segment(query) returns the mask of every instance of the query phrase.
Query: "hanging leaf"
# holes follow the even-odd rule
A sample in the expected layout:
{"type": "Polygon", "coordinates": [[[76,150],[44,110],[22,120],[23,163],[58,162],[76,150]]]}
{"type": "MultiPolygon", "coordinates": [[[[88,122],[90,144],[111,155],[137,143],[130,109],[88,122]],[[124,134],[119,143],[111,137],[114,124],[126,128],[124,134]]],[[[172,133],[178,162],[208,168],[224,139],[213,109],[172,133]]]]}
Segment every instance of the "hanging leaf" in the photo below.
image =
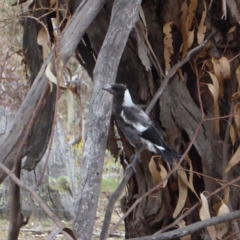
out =
{"type": "Polygon", "coordinates": [[[222,81],[230,79],[230,75],[231,73],[229,60],[225,57],[221,57],[221,58],[217,60],[218,59],[212,58],[212,61],[214,69],[214,73],[219,81],[222,81]]]}
{"type": "Polygon", "coordinates": [[[239,137],[240,135],[240,103],[236,103],[238,104],[235,104],[234,109],[234,120],[236,127],[238,135],[239,137]]]}
{"type": "Polygon", "coordinates": [[[236,28],[236,26],[234,26],[230,28],[227,33],[228,34],[235,32],[236,28]]]}
{"type": "MultiPolygon", "coordinates": [[[[157,165],[154,159],[156,157],[152,157],[149,163],[149,169],[155,183],[157,184],[161,182],[162,182],[163,179],[167,176],[167,172],[165,168],[160,163],[158,164],[157,165]]],[[[165,188],[167,184],[168,181],[166,179],[163,183],[162,187],[165,188]]]]}
{"type": "Polygon", "coordinates": [[[236,139],[236,134],[233,124],[232,124],[230,128],[230,137],[233,147],[235,145],[236,139]]]}
{"type": "Polygon", "coordinates": [[[205,1],[203,1],[204,5],[204,12],[203,10],[202,15],[200,23],[198,29],[197,36],[198,44],[200,45],[204,40],[205,35],[207,27],[204,24],[207,12],[207,9],[205,1]]]}
{"type": "Polygon", "coordinates": [[[212,206],[212,207],[216,214],[218,212],[223,203],[226,204],[228,204],[229,196],[230,189],[231,188],[227,187],[225,188],[224,189],[224,197],[223,201],[221,198],[221,201],[218,203],[212,206]]]}
{"type": "Polygon", "coordinates": [[[178,167],[184,170],[179,170],[177,171],[179,176],[180,176],[180,177],[182,181],[195,195],[198,199],[199,199],[199,198],[194,188],[193,183],[193,178],[190,184],[190,182],[187,177],[187,175],[183,168],[180,166],[178,167]]]}
{"type": "MultiPolygon", "coordinates": [[[[183,220],[179,221],[177,224],[179,227],[180,228],[186,227],[186,222],[183,220]]],[[[187,235],[182,237],[181,236],[180,240],[191,240],[191,235],[187,235]]]]}
{"type": "Polygon", "coordinates": [[[219,120],[219,107],[217,99],[218,97],[218,93],[216,88],[211,84],[205,84],[209,87],[208,88],[212,95],[214,100],[214,116],[216,119],[214,120],[216,128],[216,133],[218,134],[220,133],[219,120]]]}
{"type": "MultiPolygon", "coordinates": [[[[223,223],[222,223],[215,225],[217,239],[223,239],[224,235],[228,232],[229,224],[229,222],[225,222],[223,223]]],[[[227,205],[223,203],[222,203],[221,207],[220,207],[218,212],[217,215],[218,216],[223,215],[229,213],[230,213],[230,211],[227,205]]]]}
{"type": "Polygon", "coordinates": [[[179,171],[178,169],[177,173],[178,171],[178,189],[179,193],[177,205],[175,209],[173,214],[173,218],[175,218],[179,215],[183,208],[185,204],[187,198],[188,188],[186,184],[182,181],[181,176],[182,175],[187,174],[183,171],[179,171]]]}
{"type": "Polygon", "coordinates": [[[45,28],[42,28],[39,32],[37,37],[37,41],[38,45],[41,45],[43,50],[42,56],[45,60],[50,51],[50,47],[49,46],[50,40],[49,35],[45,28]]]}
{"type": "MultiPolygon", "coordinates": [[[[201,220],[203,220],[210,219],[210,215],[209,210],[208,202],[206,198],[202,192],[200,195],[202,203],[202,206],[199,212],[199,216],[201,220]]],[[[216,231],[214,227],[215,226],[211,226],[207,227],[207,230],[212,240],[216,240],[216,231]]]]}
{"type": "Polygon", "coordinates": [[[193,19],[194,21],[197,6],[198,2],[197,0],[190,0],[190,4],[188,9],[188,13],[187,17],[186,26],[187,33],[189,32],[192,27],[193,19]]]}
{"type": "Polygon", "coordinates": [[[163,28],[163,33],[165,34],[164,41],[164,52],[165,68],[165,72],[167,72],[171,67],[170,63],[171,61],[171,57],[174,52],[173,47],[173,41],[171,32],[172,28],[172,22],[168,22],[170,23],[165,24],[163,28]]]}
{"type": "MultiPolygon", "coordinates": [[[[60,82],[58,83],[56,76],[54,75],[51,69],[52,65],[50,62],[47,66],[46,71],[45,69],[45,73],[50,82],[50,87],[52,82],[53,83],[60,86],[61,88],[65,89],[68,87],[65,84],[60,82]]],[[[64,74],[59,75],[61,74],[58,75],[63,76],[64,74]]],[[[62,71],[60,70],[59,70],[60,72],[62,71]]]]}
{"type": "Polygon", "coordinates": [[[188,32],[187,37],[187,47],[188,49],[191,48],[192,45],[194,41],[194,28],[193,30],[188,32]]]}
{"type": "Polygon", "coordinates": [[[228,164],[227,169],[226,167],[225,173],[229,172],[231,168],[237,164],[238,162],[239,164],[240,158],[240,145],[237,150],[233,156],[232,157],[228,164]]]}

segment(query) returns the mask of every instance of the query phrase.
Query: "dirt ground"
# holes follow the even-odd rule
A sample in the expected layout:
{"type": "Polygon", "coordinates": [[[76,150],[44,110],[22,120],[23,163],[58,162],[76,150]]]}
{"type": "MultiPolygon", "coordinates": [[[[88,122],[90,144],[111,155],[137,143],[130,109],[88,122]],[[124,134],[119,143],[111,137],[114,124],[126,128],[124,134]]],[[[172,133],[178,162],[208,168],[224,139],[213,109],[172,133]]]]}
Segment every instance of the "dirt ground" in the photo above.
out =
{"type": "MultiPolygon", "coordinates": [[[[29,223],[21,229],[19,240],[30,240],[34,239],[41,240],[45,240],[49,236],[52,231],[57,229],[55,224],[48,220],[30,219],[29,223]]],[[[99,239],[100,232],[104,217],[106,206],[108,201],[107,198],[109,196],[110,192],[103,191],[101,194],[98,208],[97,213],[96,221],[93,233],[92,240],[99,239]]],[[[0,240],[7,240],[8,228],[8,220],[0,220],[0,240]]],[[[117,203],[113,214],[110,227],[119,220],[122,214],[119,203],[117,203]]],[[[109,240],[118,239],[124,239],[124,227],[123,223],[122,223],[112,237],[108,238],[109,240]]],[[[67,227],[71,228],[73,222],[63,222],[67,227]]],[[[60,240],[64,240],[64,236],[60,234],[54,239],[60,240]]]]}

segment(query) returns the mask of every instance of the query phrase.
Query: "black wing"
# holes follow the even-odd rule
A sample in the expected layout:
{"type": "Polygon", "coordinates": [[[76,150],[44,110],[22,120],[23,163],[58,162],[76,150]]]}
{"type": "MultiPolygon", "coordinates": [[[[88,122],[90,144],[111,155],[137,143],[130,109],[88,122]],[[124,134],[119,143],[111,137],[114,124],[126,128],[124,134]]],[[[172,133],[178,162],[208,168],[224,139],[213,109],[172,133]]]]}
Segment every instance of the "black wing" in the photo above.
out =
{"type": "Polygon", "coordinates": [[[130,125],[138,131],[140,136],[146,140],[150,141],[150,142],[159,146],[166,147],[166,145],[159,135],[152,122],[146,113],[142,110],[136,107],[132,108],[128,108],[124,107],[121,113],[121,116],[126,124],[130,125]]]}

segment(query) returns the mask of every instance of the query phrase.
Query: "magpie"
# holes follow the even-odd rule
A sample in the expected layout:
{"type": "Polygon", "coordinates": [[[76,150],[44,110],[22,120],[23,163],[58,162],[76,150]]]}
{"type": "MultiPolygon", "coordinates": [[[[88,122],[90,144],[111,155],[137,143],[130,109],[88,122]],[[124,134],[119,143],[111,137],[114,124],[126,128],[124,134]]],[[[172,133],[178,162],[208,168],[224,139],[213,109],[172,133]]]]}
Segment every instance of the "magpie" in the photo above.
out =
{"type": "Polygon", "coordinates": [[[114,96],[114,100],[115,104],[114,111],[117,123],[120,129],[123,133],[126,138],[132,146],[136,148],[139,153],[143,150],[146,149],[161,156],[164,161],[171,163],[175,160],[179,160],[180,156],[177,152],[169,148],[159,134],[151,120],[145,112],[134,104],[131,97],[129,91],[125,85],[121,84],[115,84],[102,88],[114,96]]]}

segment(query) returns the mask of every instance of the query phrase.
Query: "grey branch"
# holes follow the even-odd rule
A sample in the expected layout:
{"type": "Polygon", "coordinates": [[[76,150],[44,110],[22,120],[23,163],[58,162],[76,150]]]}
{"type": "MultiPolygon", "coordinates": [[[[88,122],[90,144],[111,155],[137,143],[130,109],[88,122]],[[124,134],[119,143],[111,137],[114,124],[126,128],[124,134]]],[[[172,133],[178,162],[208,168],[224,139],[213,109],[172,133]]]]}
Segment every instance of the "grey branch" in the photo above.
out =
{"type": "MultiPolygon", "coordinates": [[[[202,221],[197,222],[186,227],[180,228],[179,229],[164,233],[163,233],[156,235],[138,238],[137,239],[140,240],[165,240],[175,238],[182,237],[186,235],[194,233],[196,231],[207,227],[210,226],[222,223],[227,222],[240,218],[240,210],[229,213],[202,221]]],[[[134,238],[130,240],[136,239],[137,238],[134,238]]]]}
{"type": "Polygon", "coordinates": [[[100,51],[93,74],[93,84],[94,82],[92,97],[90,103],[88,128],[87,130],[86,141],[84,145],[83,155],[81,161],[81,168],[80,172],[81,180],[77,203],[76,216],[73,223],[74,230],[80,240],[86,240],[91,239],[92,231],[94,225],[100,189],[103,167],[103,163],[107,140],[107,136],[110,122],[112,103],[112,98],[107,94],[102,91],[102,87],[108,84],[113,84],[115,81],[120,60],[130,33],[138,17],[138,8],[141,2],[140,0],[131,1],[127,0],[115,0],[113,6],[109,28],[100,51]]]}

